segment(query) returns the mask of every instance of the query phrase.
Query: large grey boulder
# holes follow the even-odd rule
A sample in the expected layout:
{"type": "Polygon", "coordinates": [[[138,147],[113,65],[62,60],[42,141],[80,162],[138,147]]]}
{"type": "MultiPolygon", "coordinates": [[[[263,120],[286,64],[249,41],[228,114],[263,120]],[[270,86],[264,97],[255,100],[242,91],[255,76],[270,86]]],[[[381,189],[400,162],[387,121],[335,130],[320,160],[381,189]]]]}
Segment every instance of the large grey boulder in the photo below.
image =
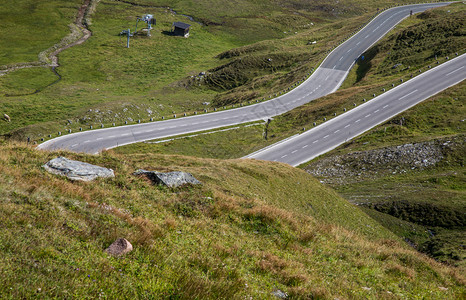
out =
{"type": "Polygon", "coordinates": [[[195,178],[192,174],[184,172],[179,171],[164,173],[139,169],[133,175],[144,175],[152,181],[153,183],[161,185],[162,184],[172,188],[176,188],[185,184],[191,184],[195,185],[202,184],[200,181],[195,178]]]}
{"type": "Polygon", "coordinates": [[[72,180],[83,181],[91,181],[99,177],[107,178],[110,177],[114,177],[114,173],[112,169],[108,169],[103,167],[97,166],[91,164],[73,160],[70,160],[64,157],[58,157],[53,159],[46,163],[43,167],[49,172],[53,174],[65,176],[72,180]]]}

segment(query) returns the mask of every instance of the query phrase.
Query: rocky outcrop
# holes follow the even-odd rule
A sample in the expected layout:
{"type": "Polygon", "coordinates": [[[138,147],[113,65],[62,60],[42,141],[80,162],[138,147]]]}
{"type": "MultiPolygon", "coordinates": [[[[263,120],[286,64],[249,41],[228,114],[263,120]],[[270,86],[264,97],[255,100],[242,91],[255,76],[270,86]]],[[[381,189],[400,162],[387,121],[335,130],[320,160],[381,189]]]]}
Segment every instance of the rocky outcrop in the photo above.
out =
{"type": "Polygon", "coordinates": [[[395,146],[365,151],[354,152],[342,155],[336,155],[321,159],[313,163],[306,167],[307,172],[322,179],[326,183],[337,183],[356,181],[379,174],[380,175],[388,173],[394,174],[401,173],[416,169],[421,170],[429,167],[434,166],[448,158],[451,152],[459,152],[464,146],[465,139],[464,136],[451,138],[432,140],[432,141],[395,146]]]}
{"type": "Polygon", "coordinates": [[[144,175],[154,183],[161,185],[165,185],[169,187],[174,188],[187,184],[191,184],[195,185],[202,184],[200,181],[195,178],[192,174],[184,172],[177,171],[173,172],[164,173],[139,169],[133,175],[144,175]]]}
{"type": "Polygon", "coordinates": [[[65,176],[72,180],[83,181],[91,181],[99,177],[107,178],[114,177],[114,173],[112,169],[108,169],[103,167],[97,166],[91,164],[73,160],[70,160],[64,157],[58,157],[53,159],[46,163],[43,167],[49,172],[53,174],[65,176]]]}
{"type": "Polygon", "coordinates": [[[133,250],[131,243],[127,240],[123,238],[120,238],[116,240],[104,251],[114,256],[121,256],[130,252],[133,250]]]}

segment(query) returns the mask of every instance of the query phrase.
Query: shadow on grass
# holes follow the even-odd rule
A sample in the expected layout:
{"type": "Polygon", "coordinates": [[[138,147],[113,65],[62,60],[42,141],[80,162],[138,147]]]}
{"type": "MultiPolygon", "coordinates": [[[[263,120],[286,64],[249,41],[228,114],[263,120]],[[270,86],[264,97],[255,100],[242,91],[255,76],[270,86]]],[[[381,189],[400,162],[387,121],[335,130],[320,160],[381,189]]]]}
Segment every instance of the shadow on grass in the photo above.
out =
{"type": "Polygon", "coordinates": [[[357,61],[356,79],[356,83],[360,82],[366,75],[371,68],[372,68],[372,60],[379,52],[379,51],[378,47],[372,47],[361,55],[361,56],[357,61]]]}

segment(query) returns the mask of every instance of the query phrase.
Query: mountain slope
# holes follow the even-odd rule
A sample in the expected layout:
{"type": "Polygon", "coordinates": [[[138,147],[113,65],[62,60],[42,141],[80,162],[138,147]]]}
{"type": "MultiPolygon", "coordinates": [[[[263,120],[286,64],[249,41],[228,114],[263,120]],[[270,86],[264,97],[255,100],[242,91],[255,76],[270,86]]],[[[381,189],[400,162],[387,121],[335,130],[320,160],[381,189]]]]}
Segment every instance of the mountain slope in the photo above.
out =
{"type": "Polygon", "coordinates": [[[280,290],[295,298],[408,297],[452,298],[464,295],[464,279],[456,269],[441,265],[411,249],[388,231],[303,171],[275,163],[238,160],[217,160],[147,154],[124,156],[108,152],[98,157],[66,153],[43,153],[19,144],[2,144],[0,148],[0,219],[4,230],[0,231],[0,288],[7,297],[101,297],[244,298],[273,298],[272,292],[280,290]],[[115,178],[86,183],[75,182],[47,173],[41,166],[50,159],[59,155],[111,168],[117,173],[115,178]],[[166,171],[181,170],[190,172],[203,182],[203,186],[172,189],[154,186],[142,178],[131,175],[138,168],[166,171]],[[121,260],[110,257],[102,251],[118,237],[126,237],[136,249],[121,260]]]}

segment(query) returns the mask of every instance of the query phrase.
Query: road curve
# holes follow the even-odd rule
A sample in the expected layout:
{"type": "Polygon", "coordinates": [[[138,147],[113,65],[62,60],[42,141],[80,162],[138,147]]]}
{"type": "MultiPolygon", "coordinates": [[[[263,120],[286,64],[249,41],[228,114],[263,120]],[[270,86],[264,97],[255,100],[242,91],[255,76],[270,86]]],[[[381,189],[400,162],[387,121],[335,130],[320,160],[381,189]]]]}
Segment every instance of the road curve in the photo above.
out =
{"type": "Polygon", "coordinates": [[[361,54],[393,28],[399,22],[410,15],[410,12],[417,13],[433,8],[447,5],[451,2],[444,2],[396,7],[385,11],[380,14],[356,34],[331,52],[323,62],[306,81],[288,93],[265,102],[230,110],[163,121],[108,128],[76,133],[58,137],[45,142],[39,145],[37,149],[50,150],[64,149],[76,152],[83,152],[95,154],[103,150],[138,142],[217,128],[265,119],[281,114],[316,99],[336,91],[344,80],[355,61],[361,54]]]}
{"type": "Polygon", "coordinates": [[[412,79],[369,101],[302,134],[281,142],[249,155],[245,158],[250,158],[273,161],[278,161],[297,166],[333,149],[347,141],[380,124],[415,105],[453,85],[457,84],[466,79],[466,53],[412,79]]]}

